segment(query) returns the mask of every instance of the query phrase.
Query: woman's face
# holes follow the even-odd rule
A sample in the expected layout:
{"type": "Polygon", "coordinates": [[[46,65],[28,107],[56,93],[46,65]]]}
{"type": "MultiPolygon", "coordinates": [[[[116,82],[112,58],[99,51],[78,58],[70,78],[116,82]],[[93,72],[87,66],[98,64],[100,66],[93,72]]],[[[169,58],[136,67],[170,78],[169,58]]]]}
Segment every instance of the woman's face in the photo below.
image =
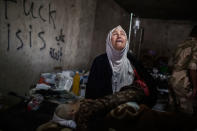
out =
{"type": "Polygon", "coordinates": [[[113,48],[119,51],[120,51],[125,48],[126,43],[127,39],[125,32],[120,28],[116,28],[112,33],[111,40],[113,48]]]}

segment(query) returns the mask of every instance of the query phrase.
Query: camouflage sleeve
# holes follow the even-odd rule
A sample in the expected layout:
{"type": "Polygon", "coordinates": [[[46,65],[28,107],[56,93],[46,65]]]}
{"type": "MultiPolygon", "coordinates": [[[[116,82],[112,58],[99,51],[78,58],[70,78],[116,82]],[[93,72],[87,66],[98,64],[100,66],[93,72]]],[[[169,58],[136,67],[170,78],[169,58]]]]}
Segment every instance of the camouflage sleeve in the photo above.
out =
{"type": "Polygon", "coordinates": [[[142,100],[145,96],[145,95],[143,91],[144,90],[131,88],[120,92],[114,93],[116,94],[106,96],[102,98],[93,100],[84,100],[81,104],[80,108],[76,116],[77,127],[77,131],[87,131],[89,122],[97,115],[95,114],[106,114],[111,110],[121,104],[125,103],[129,101],[135,101],[137,102],[142,100]]]}
{"type": "Polygon", "coordinates": [[[105,110],[107,110],[107,112],[116,107],[119,106],[119,105],[127,102],[130,101],[140,102],[143,98],[144,100],[145,95],[143,89],[139,87],[137,88],[136,89],[137,85],[134,86],[130,87],[123,91],[117,92],[112,95],[105,96],[103,99],[98,99],[98,101],[102,102],[105,107],[105,110]]]}
{"type": "Polygon", "coordinates": [[[190,58],[190,56],[192,48],[190,47],[178,47],[175,54],[174,59],[174,67],[179,70],[185,69],[189,67],[186,66],[188,65],[188,61],[190,58]]]}
{"type": "Polygon", "coordinates": [[[188,69],[195,70],[197,70],[197,44],[195,44],[195,46],[192,50],[192,56],[190,57],[192,57],[188,65],[188,69]]]}

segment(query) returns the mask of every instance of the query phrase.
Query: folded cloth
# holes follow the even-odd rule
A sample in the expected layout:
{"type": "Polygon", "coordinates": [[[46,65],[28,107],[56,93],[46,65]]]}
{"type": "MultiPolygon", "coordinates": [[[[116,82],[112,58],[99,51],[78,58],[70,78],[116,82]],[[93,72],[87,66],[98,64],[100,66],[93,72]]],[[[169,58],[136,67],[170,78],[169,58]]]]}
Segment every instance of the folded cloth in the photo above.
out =
{"type": "Polygon", "coordinates": [[[63,126],[69,127],[75,129],[76,127],[77,126],[75,121],[71,120],[69,120],[63,119],[57,116],[55,112],[51,121],[59,124],[63,126]]]}
{"type": "Polygon", "coordinates": [[[134,82],[138,84],[139,84],[140,88],[141,86],[142,88],[143,89],[146,96],[149,96],[150,94],[148,86],[146,84],[140,77],[136,70],[134,70],[135,76],[136,76],[136,80],[134,82]]]}

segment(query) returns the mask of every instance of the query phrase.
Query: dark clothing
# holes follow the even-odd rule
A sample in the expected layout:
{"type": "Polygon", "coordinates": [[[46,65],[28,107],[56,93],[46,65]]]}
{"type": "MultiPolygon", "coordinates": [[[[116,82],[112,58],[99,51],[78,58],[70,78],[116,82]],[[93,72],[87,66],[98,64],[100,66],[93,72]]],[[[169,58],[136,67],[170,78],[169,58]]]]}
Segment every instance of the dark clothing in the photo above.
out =
{"type": "Polygon", "coordinates": [[[86,98],[89,98],[94,99],[108,95],[113,93],[112,90],[112,70],[109,61],[107,57],[107,54],[103,54],[95,58],[92,65],[88,79],[88,81],[86,89],[86,98]]]}
{"type": "MultiPolygon", "coordinates": [[[[95,99],[108,95],[113,93],[112,90],[112,70],[106,53],[95,58],[95,59],[91,68],[90,73],[88,80],[86,91],[86,98],[95,99]]],[[[156,89],[153,78],[147,72],[139,61],[130,53],[129,52],[127,56],[132,66],[137,72],[142,80],[145,82],[149,89],[150,95],[150,96],[146,98],[145,103],[146,103],[150,106],[154,105],[156,101],[156,89]]]]}

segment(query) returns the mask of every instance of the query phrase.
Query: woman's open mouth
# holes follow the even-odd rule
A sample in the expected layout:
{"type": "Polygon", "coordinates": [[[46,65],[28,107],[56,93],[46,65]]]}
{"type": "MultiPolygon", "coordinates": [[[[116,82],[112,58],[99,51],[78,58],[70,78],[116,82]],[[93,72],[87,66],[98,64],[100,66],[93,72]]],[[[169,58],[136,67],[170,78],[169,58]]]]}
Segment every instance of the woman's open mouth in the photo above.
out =
{"type": "Polygon", "coordinates": [[[119,39],[115,41],[117,42],[121,42],[122,44],[123,40],[119,39]]]}

